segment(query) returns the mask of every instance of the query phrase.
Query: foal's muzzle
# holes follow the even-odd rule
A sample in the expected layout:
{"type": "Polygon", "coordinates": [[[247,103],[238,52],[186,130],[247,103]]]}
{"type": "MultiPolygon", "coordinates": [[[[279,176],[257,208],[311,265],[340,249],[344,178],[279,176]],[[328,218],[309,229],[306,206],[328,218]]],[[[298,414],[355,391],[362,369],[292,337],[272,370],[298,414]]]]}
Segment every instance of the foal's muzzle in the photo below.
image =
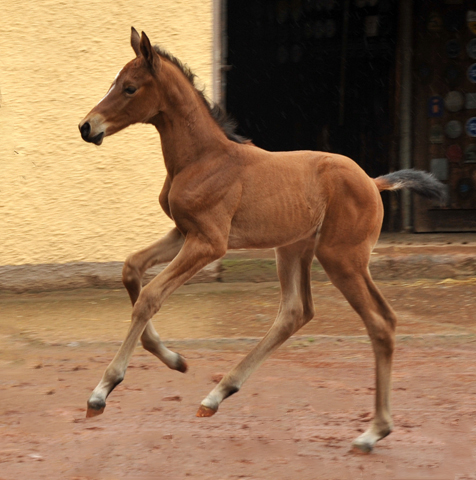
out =
{"type": "Polygon", "coordinates": [[[86,141],[86,142],[93,143],[97,145],[101,145],[104,136],[104,132],[101,132],[95,136],[91,137],[90,138],[91,130],[91,126],[88,122],[83,123],[85,124],[79,126],[80,131],[82,139],[86,141]]]}

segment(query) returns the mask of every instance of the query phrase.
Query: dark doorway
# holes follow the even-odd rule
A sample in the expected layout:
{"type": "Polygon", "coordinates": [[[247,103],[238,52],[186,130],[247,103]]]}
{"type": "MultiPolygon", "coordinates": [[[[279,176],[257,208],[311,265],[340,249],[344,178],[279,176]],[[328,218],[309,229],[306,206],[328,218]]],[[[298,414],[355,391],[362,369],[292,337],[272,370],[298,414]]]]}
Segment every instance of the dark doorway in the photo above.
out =
{"type": "Polygon", "coordinates": [[[395,57],[397,33],[397,2],[389,0],[243,0],[227,2],[227,32],[228,38],[226,92],[226,108],[238,121],[242,135],[250,137],[257,146],[273,151],[307,149],[329,151],[346,155],[352,158],[373,177],[388,172],[391,165],[395,94],[395,57]]]}

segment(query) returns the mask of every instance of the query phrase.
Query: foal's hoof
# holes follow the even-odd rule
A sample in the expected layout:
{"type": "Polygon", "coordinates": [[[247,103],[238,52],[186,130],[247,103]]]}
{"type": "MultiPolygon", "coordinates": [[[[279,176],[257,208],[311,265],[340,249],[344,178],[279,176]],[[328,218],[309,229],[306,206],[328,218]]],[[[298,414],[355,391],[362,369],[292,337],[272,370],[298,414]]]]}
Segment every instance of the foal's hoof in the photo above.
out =
{"type": "Polygon", "coordinates": [[[196,414],[197,417],[209,417],[213,416],[216,412],[218,410],[215,410],[209,407],[202,405],[201,404],[196,414]]]}
{"type": "Polygon", "coordinates": [[[371,426],[368,430],[354,440],[352,444],[353,450],[363,453],[370,453],[377,442],[387,436],[391,433],[392,429],[393,428],[389,427],[384,430],[379,429],[377,433],[375,431],[371,426]]]}
{"type": "Polygon", "coordinates": [[[105,401],[101,400],[92,400],[90,399],[87,404],[87,407],[86,418],[89,418],[94,417],[100,415],[104,412],[106,405],[105,401]]]}
{"type": "Polygon", "coordinates": [[[104,412],[105,408],[105,406],[102,406],[104,407],[98,409],[88,406],[86,414],[86,418],[89,418],[94,417],[100,415],[104,412]]]}
{"type": "Polygon", "coordinates": [[[182,356],[178,354],[177,353],[178,357],[175,368],[178,371],[182,373],[186,373],[188,369],[188,366],[186,362],[182,356]]]}
{"type": "Polygon", "coordinates": [[[359,441],[359,439],[356,439],[352,444],[352,450],[358,453],[363,453],[367,454],[372,452],[374,445],[367,441],[359,441]]]}

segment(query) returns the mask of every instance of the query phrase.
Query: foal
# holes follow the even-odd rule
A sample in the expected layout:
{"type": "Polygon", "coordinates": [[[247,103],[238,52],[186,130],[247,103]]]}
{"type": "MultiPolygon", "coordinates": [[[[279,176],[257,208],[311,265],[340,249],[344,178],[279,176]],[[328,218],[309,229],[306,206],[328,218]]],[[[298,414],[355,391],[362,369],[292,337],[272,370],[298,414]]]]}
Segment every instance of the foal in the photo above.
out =
{"type": "Polygon", "coordinates": [[[371,252],[379,236],[383,215],[383,209],[379,191],[407,187],[430,198],[443,199],[443,186],[427,173],[405,169],[373,180],[353,161],[341,155],[310,151],[270,153],[255,146],[235,134],[193,85],[193,74],[174,57],[151,44],[147,36],[132,29],[131,44],[136,57],[121,70],[106,95],[79,124],[81,135],[85,141],[100,145],[104,138],[138,122],[154,124],[160,135],[167,176],[159,198],[161,207],[176,225],[164,238],[127,258],[123,270],[123,281],[133,305],[132,321],[125,340],[88,401],[87,417],[103,413],[107,397],[122,380],[134,349],[139,339],[145,348],[171,368],[183,372],[188,369],[184,359],[164,346],[151,322],[168,296],[206,265],[224,255],[227,249],[276,247],[277,266],[281,289],[281,300],[277,318],[264,338],[239,364],[229,372],[201,403],[197,416],[206,417],[215,414],[224,399],[237,392],[253,371],[279,346],[314,317],[310,275],[312,259],[316,256],[331,280],[361,317],[371,339],[376,361],[376,385],[375,416],[368,430],[356,439],[352,445],[369,452],[377,442],[391,432],[390,383],[396,316],[371,279],[368,267],[371,252]],[[143,289],[141,279],[145,271],[154,265],[166,262],[170,264],[143,289]]]}

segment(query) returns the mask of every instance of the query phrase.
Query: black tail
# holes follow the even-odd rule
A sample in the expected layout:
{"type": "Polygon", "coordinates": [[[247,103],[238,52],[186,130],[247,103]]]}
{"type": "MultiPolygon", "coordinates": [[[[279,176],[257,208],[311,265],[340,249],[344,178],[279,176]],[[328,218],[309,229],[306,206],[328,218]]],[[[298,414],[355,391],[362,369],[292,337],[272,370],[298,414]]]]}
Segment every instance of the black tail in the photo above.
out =
{"type": "Polygon", "coordinates": [[[374,179],[379,191],[388,190],[398,190],[403,188],[407,188],[416,193],[427,198],[434,199],[445,205],[447,198],[446,186],[442,183],[431,174],[423,171],[411,169],[404,169],[374,179]]]}

